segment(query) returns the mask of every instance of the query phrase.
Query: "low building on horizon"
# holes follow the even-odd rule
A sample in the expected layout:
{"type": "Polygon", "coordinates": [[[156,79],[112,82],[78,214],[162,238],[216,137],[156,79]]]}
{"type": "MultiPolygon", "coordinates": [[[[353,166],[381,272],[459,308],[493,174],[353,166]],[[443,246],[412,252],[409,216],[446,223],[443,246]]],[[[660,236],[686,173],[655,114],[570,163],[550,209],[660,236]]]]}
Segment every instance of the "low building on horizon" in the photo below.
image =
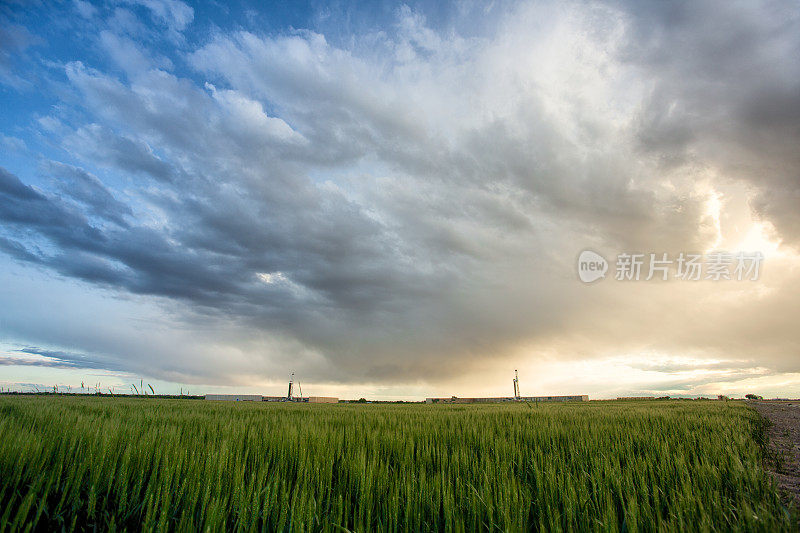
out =
{"type": "Polygon", "coordinates": [[[267,396],[247,394],[208,394],[204,396],[204,400],[219,401],[254,401],[277,402],[312,403],[339,403],[338,397],[325,397],[317,396],[288,398],[284,396],[267,396]]]}
{"type": "Polygon", "coordinates": [[[460,404],[475,403],[492,403],[515,402],[531,402],[535,403],[542,402],[556,402],[589,401],[588,395],[567,395],[565,396],[545,396],[523,397],[516,398],[514,397],[494,397],[472,398],[461,398],[454,396],[447,398],[426,398],[425,403],[431,404],[438,403],[456,403],[460,404]]]}
{"type": "Polygon", "coordinates": [[[208,394],[204,396],[204,400],[225,401],[262,401],[262,395],[242,394],[208,394]]]}

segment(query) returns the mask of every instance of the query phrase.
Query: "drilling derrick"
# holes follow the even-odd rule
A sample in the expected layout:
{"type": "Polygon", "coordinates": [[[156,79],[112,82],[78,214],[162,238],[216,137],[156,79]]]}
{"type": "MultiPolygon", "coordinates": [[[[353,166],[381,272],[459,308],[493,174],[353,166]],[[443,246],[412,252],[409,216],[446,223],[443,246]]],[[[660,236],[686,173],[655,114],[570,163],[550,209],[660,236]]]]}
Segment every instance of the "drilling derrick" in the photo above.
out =
{"type": "Polygon", "coordinates": [[[288,401],[293,401],[293,379],[294,373],[291,373],[289,379],[288,387],[288,391],[286,399],[288,401]]]}
{"type": "Polygon", "coordinates": [[[515,400],[519,400],[520,398],[519,385],[518,376],[518,372],[515,368],[515,379],[514,377],[513,382],[514,396],[515,400]]]}

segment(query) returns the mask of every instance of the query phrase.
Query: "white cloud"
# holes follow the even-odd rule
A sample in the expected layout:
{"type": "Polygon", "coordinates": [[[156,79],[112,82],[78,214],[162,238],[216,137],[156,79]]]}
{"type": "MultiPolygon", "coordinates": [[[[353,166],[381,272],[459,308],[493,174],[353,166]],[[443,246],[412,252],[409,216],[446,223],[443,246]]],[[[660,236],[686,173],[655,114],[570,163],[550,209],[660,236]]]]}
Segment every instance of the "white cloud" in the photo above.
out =
{"type": "Polygon", "coordinates": [[[87,1],[83,0],[73,0],[73,6],[76,11],[80,14],[80,16],[86,19],[92,19],[97,12],[97,8],[87,1]]]}
{"type": "Polygon", "coordinates": [[[308,142],[301,135],[293,130],[286,122],[279,118],[270,117],[265,114],[261,103],[246,97],[234,90],[217,90],[212,84],[206,83],[205,87],[210,91],[214,99],[218,102],[229,121],[228,125],[232,133],[258,138],[265,142],[278,141],[299,143],[308,142]]]}
{"type": "Polygon", "coordinates": [[[191,23],[194,17],[194,9],[180,0],[124,0],[130,4],[134,4],[144,6],[152,12],[153,17],[178,32],[185,30],[187,26],[191,23]]]}
{"type": "Polygon", "coordinates": [[[27,149],[26,143],[21,139],[17,137],[0,134],[0,143],[10,150],[19,152],[27,149]]]}
{"type": "Polygon", "coordinates": [[[173,66],[170,60],[162,56],[154,59],[145,54],[134,41],[125,37],[121,37],[107,30],[102,30],[99,36],[101,46],[110,57],[115,64],[130,76],[135,76],[145,72],[153,68],[159,68],[167,70],[171,70],[173,66]]]}

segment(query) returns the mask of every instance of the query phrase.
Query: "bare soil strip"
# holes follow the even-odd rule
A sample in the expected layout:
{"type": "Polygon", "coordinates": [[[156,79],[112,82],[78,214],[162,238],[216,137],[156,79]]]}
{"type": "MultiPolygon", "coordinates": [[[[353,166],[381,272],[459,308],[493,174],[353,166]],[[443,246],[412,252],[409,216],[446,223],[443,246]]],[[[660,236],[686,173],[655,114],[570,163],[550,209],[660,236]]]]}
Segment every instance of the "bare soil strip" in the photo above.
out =
{"type": "Polygon", "coordinates": [[[778,485],[782,498],[787,505],[800,509],[800,400],[792,401],[757,401],[747,402],[763,417],[772,423],[766,430],[768,441],[767,446],[768,466],[778,485]]]}

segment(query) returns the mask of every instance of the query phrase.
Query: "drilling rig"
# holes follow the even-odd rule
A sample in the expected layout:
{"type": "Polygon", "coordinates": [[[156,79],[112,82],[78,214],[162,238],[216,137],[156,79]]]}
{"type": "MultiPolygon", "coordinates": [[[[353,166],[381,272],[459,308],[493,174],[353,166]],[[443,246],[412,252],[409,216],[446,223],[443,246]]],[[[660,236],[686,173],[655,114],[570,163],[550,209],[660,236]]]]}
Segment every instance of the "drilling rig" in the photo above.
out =
{"type": "Polygon", "coordinates": [[[519,384],[518,376],[518,372],[515,368],[515,377],[513,380],[514,397],[515,401],[520,399],[519,384]]]}
{"type": "Polygon", "coordinates": [[[293,401],[293,383],[294,373],[292,372],[289,377],[288,390],[286,401],[293,401]]]}

